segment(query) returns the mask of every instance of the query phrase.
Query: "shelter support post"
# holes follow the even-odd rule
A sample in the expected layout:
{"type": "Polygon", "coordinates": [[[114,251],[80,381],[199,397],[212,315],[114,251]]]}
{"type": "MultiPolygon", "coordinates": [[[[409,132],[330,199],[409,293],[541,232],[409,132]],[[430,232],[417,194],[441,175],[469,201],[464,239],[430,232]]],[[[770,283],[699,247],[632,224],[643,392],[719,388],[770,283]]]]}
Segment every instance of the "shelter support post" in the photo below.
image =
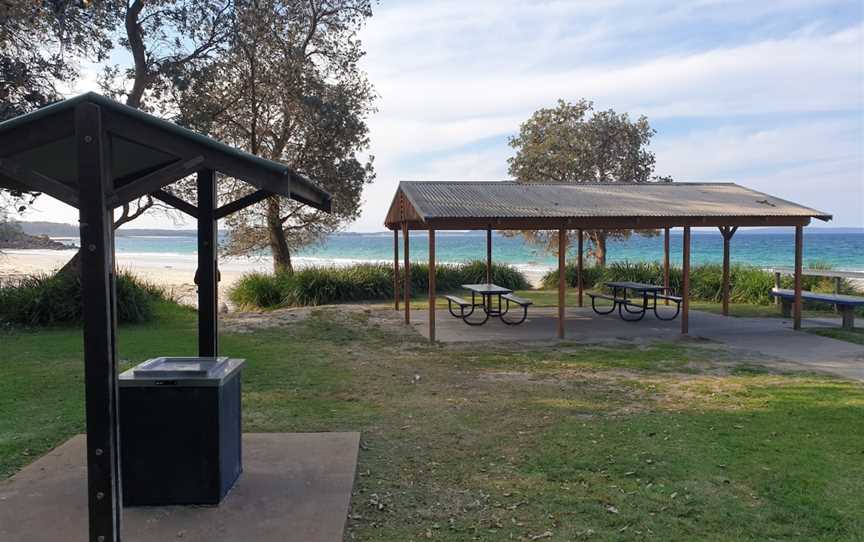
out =
{"type": "Polygon", "coordinates": [[[404,247],[404,299],[405,323],[410,325],[410,303],[411,287],[410,266],[409,243],[409,230],[407,222],[402,224],[404,247]]]}
{"type": "Polygon", "coordinates": [[[689,297],[690,283],[690,253],[691,231],[690,227],[684,227],[683,236],[683,250],[682,273],[682,288],[681,295],[682,299],[681,330],[682,334],[689,334],[689,309],[690,301],[689,297]]]}
{"type": "Polygon", "coordinates": [[[198,349],[200,357],[214,357],[218,355],[218,280],[217,257],[217,220],[215,214],[217,202],[216,195],[216,178],[213,170],[205,169],[197,173],[198,211],[198,269],[196,275],[196,282],[198,290],[198,349]]]}
{"type": "MultiPolygon", "coordinates": [[[[841,291],[842,279],[841,277],[834,277],[834,294],[839,295],[841,291]]],[[[840,313],[839,307],[835,304],[834,309],[835,314],[840,313]]]]}
{"type": "Polygon", "coordinates": [[[397,312],[400,307],[400,284],[399,280],[400,276],[399,263],[399,236],[398,229],[394,229],[394,258],[393,277],[394,307],[397,312]]]}
{"type": "Polygon", "coordinates": [[[578,302],[578,307],[583,307],[583,293],[584,289],[583,276],[584,252],[584,231],[580,228],[578,231],[578,249],[577,272],[578,302]]]}
{"type": "Polygon", "coordinates": [[[492,283],[492,229],[490,225],[487,229],[486,242],[486,280],[487,284],[492,283]]]}
{"type": "MultiPolygon", "coordinates": [[[[670,228],[666,227],[664,230],[664,281],[663,285],[666,290],[665,293],[669,295],[670,281],[670,228]]],[[[668,306],[669,300],[664,298],[664,304],[668,306]]]]}
{"type": "MultiPolygon", "coordinates": [[[[774,288],[776,289],[780,289],[781,287],[781,273],[776,271],[774,273],[774,288]]],[[[779,306],[780,304],[780,298],[775,296],[774,301],[775,306],[779,306]]]]}
{"type": "Polygon", "coordinates": [[[430,341],[435,342],[436,338],[436,283],[435,230],[430,228],[428,233],[429,237],[429,260],[428,267],[429,271],[428,284],[429,291],[428,295],[429,313],[429,335],[430,341]]]}
{"type": "Polygon", "coordinates": [[[738,227],[723,226],[719,228],[723,238],[723,255],[722,278],[722,313],[725,317],[729,315],[730,276],[730,242],[738,227]]]}
{"type": "Polygon", "coordinates": [[[75,111],[75,133],[80,195],[81,286],[83,318],[87,442],[89,541],[115,542],[120,540],[120,519],[122,507],[120,487],[116,329],[116,305],[113,239],[113,217],[106,200],[110,175],[107,162],[107,145],[102,127],[100,108],[93,104],[80,104],[75,111]]]}
{"type": "Polygon", "coordinates": [[[801,329],[802,303],[802,299],[801,295],[802,289],[802,271],[803,249],[803,226],[798,225],[795,229],[795,253],[794,276],[794,302],[793,319],[794,317],[793,327],[796,331],[801,329]]]}
{"type": "Polygon", "coordinates": [[[563,339],[565,335],[565,303],[566,287],[565,264],[567,233],[567,229],[560,229],[558,239],[558,270],[559,274],[558,287],[558,311],[557,334],[559,339],[563,339]]]}

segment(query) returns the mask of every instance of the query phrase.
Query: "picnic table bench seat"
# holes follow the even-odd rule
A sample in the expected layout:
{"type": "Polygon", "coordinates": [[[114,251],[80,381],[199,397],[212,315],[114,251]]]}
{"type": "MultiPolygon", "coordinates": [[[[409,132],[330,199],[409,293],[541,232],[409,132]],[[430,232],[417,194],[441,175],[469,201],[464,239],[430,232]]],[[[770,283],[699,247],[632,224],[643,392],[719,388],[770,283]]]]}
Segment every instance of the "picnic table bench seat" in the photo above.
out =
{"type": "Polygon", "coordinates": [[[588,292],[587,294],[591,299],[592,310],[599,315],[604,315],[611,314],[617,307],[620,317],[626,321],[632,322],[641,320],[648,308],[652,309],[657,319],[667,321],[674,320],[680,312],[682,302],[684,298],[668,294],[664,294],[658,291],[644,295],[640,298],[632,298],[622,297],[610,294],[588,292]],[[657,306],[657,300],[668,300],[674,302],[676,305],[675,313],[671,316],[662,316],[657,306]],[[596,299],[601,299],[611,301],[613,305],[608,309],[598,308],[596,304],[596,299]],[[639,315],[636,318],[625,316],[625,312],[630,315],[639,315]],[[638,310],[631,310],[635,308],[638,310]]]}
{"type": "Polygon", "coordinates": [[[586,292],[586,293],[592,300],[592,309],[599,314],[609,314],[614,311],[618,304],[633,306],[641,306],[641,303],[636,303],[631,299],[621,297],[617,297],[609,294],[586,292]],[[599,310],[596,306],[596,299],[602,299],[612,301],[612,308],[607,311],[599,310]]]}
{"type": "Polygon", "coordinates": [[[521,306],[528,306],[533,305],[533,301],[528,299],[517,296],[514,294],[506,294],[501,296],[503,297],[501,298],[521,306]]]}
{"type": "Polygon", "coordinates": [[[508,325],[516,325],[520,324],[526,320],[527,316],[528,307],[534,304],[532,300],[517,296],[511,293],[502,295],[501,297],[506,303],[506,307],[501,316],[501,320],[508,325]],[[521,319],[517,320],[509,320],[503,317],[509,312],[511,303],[515,304],[521,307],[523,311],[521,319]]]}
{"type": "Polygon", "coordinates": [[[458,296],[452,295],[444,295],[443,297],[447,300],[448,304],[448,310],[452,316],[462,318],[466,317],[465,310],[466,308],[471,307],[471,313],[474,309],[472,303],[458,296]],[[459,307],[460,314],[456,314],[453,309],[454,305],[459,307]]]}
{"type": "Polygon", "coordinates": [[[474,314],[476,307],[483,307],[483,304],[478,304],[455,295],[446,295],[442,296],[448,301],[448,311],[453,317],[462,319],[466,324],[474,326],[482,325],[489,319],[489,314],[484,309],[482,320],[473,321],[468,319],[474,314]],[[459,307],[459,313],[454,312],[454,306],[459,307]]]}
{"type": "MultiPolygon", "coordinates": [[[[854,324],[855,308],[864,306],[864,297],[847,295],[806,291],[802,291],[801,294],[802,301],[819,302],[834,305],[837,307],[842,316],[842,327],[845,329],[854,329],[854,324]]],[[[786,317],[791,317],[792,307],[795,298],[795,294],[794,290],[788,289],[772,288],[771,295],[780,299],[782,303],[782,314],[786,317]]]]}

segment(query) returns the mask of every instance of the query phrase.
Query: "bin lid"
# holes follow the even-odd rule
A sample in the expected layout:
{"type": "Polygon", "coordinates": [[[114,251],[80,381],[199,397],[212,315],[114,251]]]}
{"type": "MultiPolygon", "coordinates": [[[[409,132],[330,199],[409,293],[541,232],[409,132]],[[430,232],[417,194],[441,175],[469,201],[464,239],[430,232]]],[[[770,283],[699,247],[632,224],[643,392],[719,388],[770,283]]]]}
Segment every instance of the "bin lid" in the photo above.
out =
{"type": "Polygon", "coordinates": [[[166,356],[151,359],[144,362],[120,375],[120,385],[145,385],[149,383],[158,383],[166,381],[182,381],[184,385],[218,385],[228,377],[241,369],[246,360],[223,357],[170,357],[166,356]]]}

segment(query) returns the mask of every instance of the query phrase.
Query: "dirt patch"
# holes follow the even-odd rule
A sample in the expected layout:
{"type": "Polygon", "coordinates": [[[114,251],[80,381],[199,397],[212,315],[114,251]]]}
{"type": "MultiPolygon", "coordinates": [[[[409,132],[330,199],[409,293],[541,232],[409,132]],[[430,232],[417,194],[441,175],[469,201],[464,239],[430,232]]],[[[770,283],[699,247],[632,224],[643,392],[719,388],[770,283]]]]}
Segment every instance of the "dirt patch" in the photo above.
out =
{"type": "Polygon", "coordinates": [[[220,329],[230,333],[253,333],[259,330],[276,328],[303,321],[317,313],[326,312],[329,318],[344,320],[347,324],[350,319],[355,326],[357,315],[364,315],[369,325],[378,327],[388,332],[400,334],[416,335],[412,328],[403,324],[400,313],[377,306],[357,304],[311,306],[288,308],[265,311],[234,312],[222,315],[220,319],[220,329]]]}

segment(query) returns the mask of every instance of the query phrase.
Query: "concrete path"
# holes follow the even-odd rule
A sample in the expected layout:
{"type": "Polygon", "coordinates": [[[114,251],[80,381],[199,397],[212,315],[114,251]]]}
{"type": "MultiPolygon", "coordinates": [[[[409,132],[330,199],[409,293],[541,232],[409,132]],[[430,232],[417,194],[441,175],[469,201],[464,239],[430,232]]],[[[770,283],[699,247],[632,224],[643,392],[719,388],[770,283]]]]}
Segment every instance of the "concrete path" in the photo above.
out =
{"type": "MultiPolygon", "coordinates": [[[[318,433],[314,434],[244,434],[244,472],[234,488],[219,507],[154,507],[125,509],[123,516],[123,540],[130,542],[162,542],[174,540],[199,542],[341,542],[354,480],[359,444],[359,433],[318,433]]],[[[33,463],[8,480],[0,483],[0,539],[4,542],[84,542],[88,539],[85,455],[85,436],[79,434],[33,463]]]]}
{"type": "MultiPolygon", "coordinates": [[[[791,320],[779,318],[748,318],[728,317],[700,311],[690,311],[690,339],[707,339],[725,344],[745,355],[756,354],[774,366],[782,364],[807,370],[826,372],[853,379],[864,380],[864,346],[803,332],[793,331],[791,320]]],[[[529,311],[529,319],[520,326],[508,326],[492,318],[483,326],[468,326],[443,310],[437,311],[436,324],[437,340],[446,343],[471,342],[502,342],[555,341],[557,328],[557,308],[536,308],[529,311]]],[[[566,340],[577,342],[595,342],[599,340],[681,340],[680,317],[672,321],[662,321],[649,314],[639,322],[624,322],[616,315],[601,316],[594,313],[590,307],[568,309],[565,330],[566,340]]],[[[412,324],[419,333],[428,338],[428,310],[412,311],[412,324]]],[[[804,327],[839,326],[839,321],[830,319],[804,320],[804,327]]]]}

